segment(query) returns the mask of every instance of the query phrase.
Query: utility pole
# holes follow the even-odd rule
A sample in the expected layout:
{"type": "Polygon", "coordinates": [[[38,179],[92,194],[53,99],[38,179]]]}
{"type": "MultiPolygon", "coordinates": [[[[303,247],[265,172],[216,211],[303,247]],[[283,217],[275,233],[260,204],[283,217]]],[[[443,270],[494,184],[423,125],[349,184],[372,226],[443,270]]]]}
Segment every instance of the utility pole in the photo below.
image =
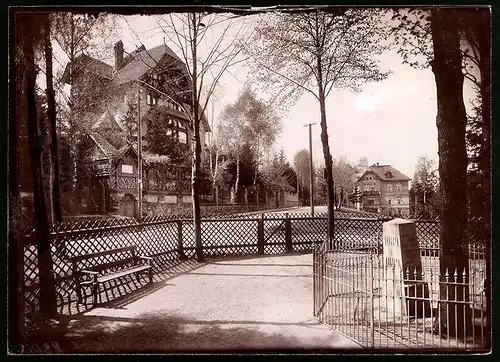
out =
{"type": "Polygon", "coordinates": [[[138,109],[137,107],[138,113],[138,117],[137,121],[138,125],[137,136],[138,158],[138,204],[137,217],[140,223],[142,221],[142,190],[143,186],[142,181],[142,129],[141,125],[140,106],[141,100],[140,89],[140,85],[137,83],[138,109]]]}
{"type": "Polygon", "coordinates": [[[309,127],[309,142],[310,164],[310,199],[311,211],[311,215],[314,216],[314,180],[313,166],[312,145],[312,125],[314,125],[317,123],[310,123],[303,126],[305,127],[309,127]]]}

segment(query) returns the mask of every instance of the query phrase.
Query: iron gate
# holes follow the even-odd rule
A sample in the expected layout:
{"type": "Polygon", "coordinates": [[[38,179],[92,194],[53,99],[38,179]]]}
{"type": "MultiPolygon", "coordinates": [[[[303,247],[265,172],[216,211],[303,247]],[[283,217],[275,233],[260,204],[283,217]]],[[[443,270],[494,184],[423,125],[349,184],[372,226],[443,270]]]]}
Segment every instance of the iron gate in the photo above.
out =
{"type": "Polygon", "coordinates": [[[438,255],[422,257],[422,269],[398,271],[385,265],[379,248],[351,249],[337,245],[332,249],[328,249],[328,242],[313,247],[313,294],[314,316],[321,322],[366,348],[400,350],[486,350],[489,345],[489,335],[487,328],[486,302],[484,292],[477,277],[481,263],[469,263],[468,272],[447,271],[445,275],[440,275],[438,255]]]}

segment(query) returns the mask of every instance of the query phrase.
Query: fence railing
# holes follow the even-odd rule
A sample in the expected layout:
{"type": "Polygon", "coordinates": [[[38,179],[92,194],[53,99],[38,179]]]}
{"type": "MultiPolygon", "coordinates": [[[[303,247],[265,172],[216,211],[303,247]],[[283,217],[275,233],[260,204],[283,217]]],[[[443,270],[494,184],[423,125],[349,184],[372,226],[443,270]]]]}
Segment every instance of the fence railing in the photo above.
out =
{"type": "MultiPolygon", "coordinates": [[[[56,285],[58,312],[66,314],[81,311],[75,294],[71,267],[69,257],[133,245],[137,247],[137,253],[153,257],[153,267],[156,279],[183,259],[193,257],[195,252],[194,230],[192,220],[188,218],[175,218],[171,216],[146,217],[141,223],[130,219],[107,219],[61,224],[52,229],[51,251],[56,285]]],[[[313,216],[303,213],[274,213],[264,214],[216,215],[203,219],[201,224],[203,251],[206,256],[239,255],[272,255],[290,252],[308,252],[327,238],[327,218],[325,213],[317,213],[313,216]]],[[[385,220],[373,218],[361,218],[355,213],[339,211],[334,216],[334,244],[356,257],[345,266],[339,258],[333,265],[331,261],[321,261],[316,249],[314,259],[315,309],[318,301],[323,300],[329,288],[350,288],[361,296],[358,302],[362,303],[369,294],[373,300],[386,297],[375,298],[375,288],[371,294],[368,283],[352,286],[346,275],[367,275],[367,255],[371,255],[372,264],[377,260],[382,244],[382,225],[385,220]],[[331,280],[336,274],[344,276],[336,281],[331,280]],[[324,293],[321,297],[316,293],[324,293]],[[355,265],[354,260],[360,261],[355,265]]],[[[425,277],[439,275],[439,222],[416,220],[416,226],[425,277]]],[[[37,249],[33,239],[28,237],[25,242],[24,253],[24,290],[27,313],[37,310],[39,298],[37,249]]],[[[473,291],[477,292],[485,271],[484,245],[471,242],[469,264],[475,271],[467,278],[474,283],[473,291]]],[[[111,300],[115,293],[121,294],[121,290],[129,290],[132,286],[125,284],[112,284],[103,291],[111,300]]],[[[435,299],[438,284],[432,279],[431,297],[435,299]]],[[[373,282],[379,278],[379,270],[372,265],[373,282]]],[[[324,250],[324,258],[329,259],[333,254],[324,250]]],[[[346,309],[345,318],[350,317],[346,309]]],[[[350,299],[341,301],[348,304],[350,299]]],[[[477,306],[484,304],[476,301],[477,306]]]]}
{"type": "Polygon", "coordinates": [[[400,350],[469,350],[486,349],[490,343],[487,327],[486,303],[484,287],[485,271],[484,249],[472,244],[470,248],[469,267],[462,270],[448,270],[445,275],[440,275],[439,260],[437,253],[422,259],[422,270],[403,270],[399,272],[384,263],[383,257],[376,249],[360,250],[345,249],[329,250],[324,245],[313,248],[313,264],[314,314],[321,321],[367,348],[400,350]]]}

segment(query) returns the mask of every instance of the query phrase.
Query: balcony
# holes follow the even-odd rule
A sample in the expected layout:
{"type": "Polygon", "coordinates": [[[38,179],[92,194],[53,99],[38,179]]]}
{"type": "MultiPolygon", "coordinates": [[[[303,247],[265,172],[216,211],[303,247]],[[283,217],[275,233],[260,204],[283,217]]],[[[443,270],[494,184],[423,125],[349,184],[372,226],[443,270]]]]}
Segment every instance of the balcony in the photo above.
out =
{"type": "Polygon", "coordinates": [[[380,196],[380,191],[363,191],[362,194],[362,196],[380,196]]]}
{"type": "Polygon", "coordinates": [[[96,160],[94,162],[92,170],[93,170],[95,176],[100,177],[106,177],[110,176],[111,164],[108,160],[96,160]]]}

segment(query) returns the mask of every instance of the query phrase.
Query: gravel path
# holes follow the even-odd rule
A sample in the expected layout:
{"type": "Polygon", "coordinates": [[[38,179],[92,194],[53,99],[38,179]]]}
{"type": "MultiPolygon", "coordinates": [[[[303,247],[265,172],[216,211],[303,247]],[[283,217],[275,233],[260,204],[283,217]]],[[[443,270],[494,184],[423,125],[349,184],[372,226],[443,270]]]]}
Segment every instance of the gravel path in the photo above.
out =
{"type": "Polygon", "coordinates": [[[155,353],[215,351],[235,352],[242,351],[259,352],[283,350],[299,352],[318,352],[336,349],[353,349],[359,346],[316,321],[312,315],[312,254],[269,257],[254,257],[210,260],[203,266],[163,282],[164,286],[143,297],[120,308],[95,308],[79,318],[70,322],[67,334],[75,353],[99,352],[104,353],[155,353]]]}

